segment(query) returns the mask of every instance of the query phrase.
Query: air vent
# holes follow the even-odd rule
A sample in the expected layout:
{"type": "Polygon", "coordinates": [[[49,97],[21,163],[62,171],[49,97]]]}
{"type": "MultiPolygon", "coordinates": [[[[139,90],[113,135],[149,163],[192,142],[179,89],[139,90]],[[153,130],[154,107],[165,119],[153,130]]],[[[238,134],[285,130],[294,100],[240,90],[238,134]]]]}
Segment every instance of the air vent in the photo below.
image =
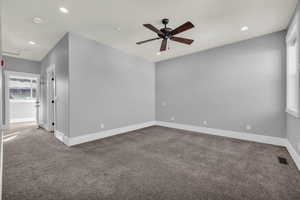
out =
{"type": "Polygon", "coordinates": [[[280,157],[279,155],[278,160],[280,164],[288,165],[287,159],[283,157],[280,157]]]}

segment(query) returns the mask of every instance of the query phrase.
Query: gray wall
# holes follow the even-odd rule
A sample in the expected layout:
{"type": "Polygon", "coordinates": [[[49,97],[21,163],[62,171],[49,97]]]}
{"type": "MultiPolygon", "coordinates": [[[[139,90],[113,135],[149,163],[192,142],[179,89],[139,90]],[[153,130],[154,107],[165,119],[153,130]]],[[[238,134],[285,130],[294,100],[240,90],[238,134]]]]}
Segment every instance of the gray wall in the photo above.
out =
{"type": "MultiPolygon", "coordinates": [[[[300,157],[300,118],[296,118],[288,114],[287,113],[286,119],[287,125],[286,134],[287,132],[287,137],[290,142],[299,155],[300,157]]],[[[299,26],[300,24],[300,18],[299,20],[300,14],[300,5],[298,1],[298,6],[297,6],[295,14],[293,18],[297,21],[294,22],[298,23],[299,26]]],[[[300,28],[298,25],[298,33],[300,36],[300,28]]],[[[300,81],[299,84],[300,86],[300,81]]]]}
{"type": "Polygon", "coordinates": [[[40,62],[27,60],[23,59],[16,58],[7,56],[4,56],[5,66],[5,70],[20,72],[30,73],[39,74],[41,73],[41,69],[40,62]]]}
{"type": "MultiPolygon", "coordinates": [[[[3,60],[5,61],[5,71],[9,71],[22,72],[27,73],[40,74],[41,70],[40,62],[27,60],[23,59],[16,58],[7,56],[3,56],[3,60]]],[[[3,115],[3,124],[5,124],[5,101],[5,92],[6,91],[2,90],[3,104],[2,103],[3,115]]],[[[5,87],[4,75],[3,74],[2,81],[3,87],[5,87]]]]}
{"type": "Polygon", "coordinates": [[[208,123],[207,127],[244,132],[246,124],[250,124],[253,128],[248,132],[259,134],[263,134],[278,137],[285,137],[285,32],[279,32],[273,34],[193,54],[165,61],[156,63],[156,119],[162,121],[171,121],[171,116],[175,117],[175,123],[179,123],[200,126],[206,126],[202,123],[205,119],[208,123]],[[166,106],[162,106],[163,102],[166,102],[166,106]]]}
{"type": "Polygon", "coordinates": [[[70,34],[70,136],[73,137],[101,131],[155,120],[155,69],[154,64],[137,57],[128,55],[120,51],[98,43],[94,41],[86,39],[74,34],[70,34]],[[101,122],[105,127],[101,130],[101,122]]]}
{"type": "Polygon", "coordinates": [[[63,133],[68,134],[69,130],[69,93],[68,89],[69,83],[69,52],[68,54],[69,49],[69,45],[68,34],[66,34],[41,62],[41,71],[44,84],[42,86],[42,98],[41,98],[43,114],[43,120],[45,124],[47,117],[46,109],[47,111],[46,90],[46,83],[45,85],[46,77],[46,71],[51,65],[55,65],[56,85],[56,93],[58,97],[56,104],[56,130],[57,130],[63,133]]]}

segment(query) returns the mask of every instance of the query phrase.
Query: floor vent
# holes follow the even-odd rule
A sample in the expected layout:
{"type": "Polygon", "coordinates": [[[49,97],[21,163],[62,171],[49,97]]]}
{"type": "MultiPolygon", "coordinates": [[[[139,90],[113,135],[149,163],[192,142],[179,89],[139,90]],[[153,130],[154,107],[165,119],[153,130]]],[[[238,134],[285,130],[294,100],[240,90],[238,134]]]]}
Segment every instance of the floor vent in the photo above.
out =
{"type": "Polygon", "coordinates": [[[283,157],[278,157],[278,160],[280,164],[288,165],[287,159],[283,157]]]}

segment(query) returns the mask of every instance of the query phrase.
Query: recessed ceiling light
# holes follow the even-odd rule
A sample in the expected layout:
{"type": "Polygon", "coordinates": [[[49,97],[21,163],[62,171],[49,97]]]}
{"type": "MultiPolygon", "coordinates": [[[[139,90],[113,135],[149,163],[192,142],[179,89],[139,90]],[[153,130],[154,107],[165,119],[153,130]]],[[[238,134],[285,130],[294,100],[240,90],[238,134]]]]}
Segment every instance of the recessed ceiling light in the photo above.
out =
{"type": "Polygon", "coordinates": [[[69,13],[69,10],[68,9],[64,7],[60,7],[59,9],[62,13],[67,14],[69,13]]]}
{"type": "Polygon", "coordinates": [[[32,45],[33,45],[37,44],[33,41],[29,41],[28,43],[32,45]]]}
{"type": "Polygon", "coordinates": [[[39,24],[43,23],[44,20],[43,19],[38,17],[34,17],[32,21],[34,22],[32,23],[39,24]]]}
{"type": "Polygon", "coordinates": [[[247,26],[243,26],[241,29],[241,31],[245,31],[249,30],[249,27],[247,26]]]}
{"type": "Polygon", "coordinates": [[[161,52],[160,52],[155,53],[159,56],[160,54],[161,56],[161,52]]]}
{"type": "Polygon", "coordinates": [[[118,26],[117,31],[121,31],[121,27],[120,29],[118,26]]]}

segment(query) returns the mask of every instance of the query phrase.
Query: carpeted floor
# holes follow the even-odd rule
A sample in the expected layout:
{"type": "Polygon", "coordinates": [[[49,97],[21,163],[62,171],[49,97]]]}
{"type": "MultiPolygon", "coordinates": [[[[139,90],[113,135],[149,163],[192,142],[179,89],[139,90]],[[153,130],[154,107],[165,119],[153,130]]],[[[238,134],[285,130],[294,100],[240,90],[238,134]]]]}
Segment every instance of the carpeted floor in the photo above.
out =
{"type": "Polygon", "coordinates": [[[32,128],[24,130],[16,137],[6,141],[4,145],[4,200],[295,200],[300,199],[300,174],[285,148],[189,132],[159,127],[152,127],[69,148],[65,146],[55,139],[52,134],[32,128]],[[278,162],[277,156],[282,156],[287,158],[289,165],[283,165],[278,162]]]}

